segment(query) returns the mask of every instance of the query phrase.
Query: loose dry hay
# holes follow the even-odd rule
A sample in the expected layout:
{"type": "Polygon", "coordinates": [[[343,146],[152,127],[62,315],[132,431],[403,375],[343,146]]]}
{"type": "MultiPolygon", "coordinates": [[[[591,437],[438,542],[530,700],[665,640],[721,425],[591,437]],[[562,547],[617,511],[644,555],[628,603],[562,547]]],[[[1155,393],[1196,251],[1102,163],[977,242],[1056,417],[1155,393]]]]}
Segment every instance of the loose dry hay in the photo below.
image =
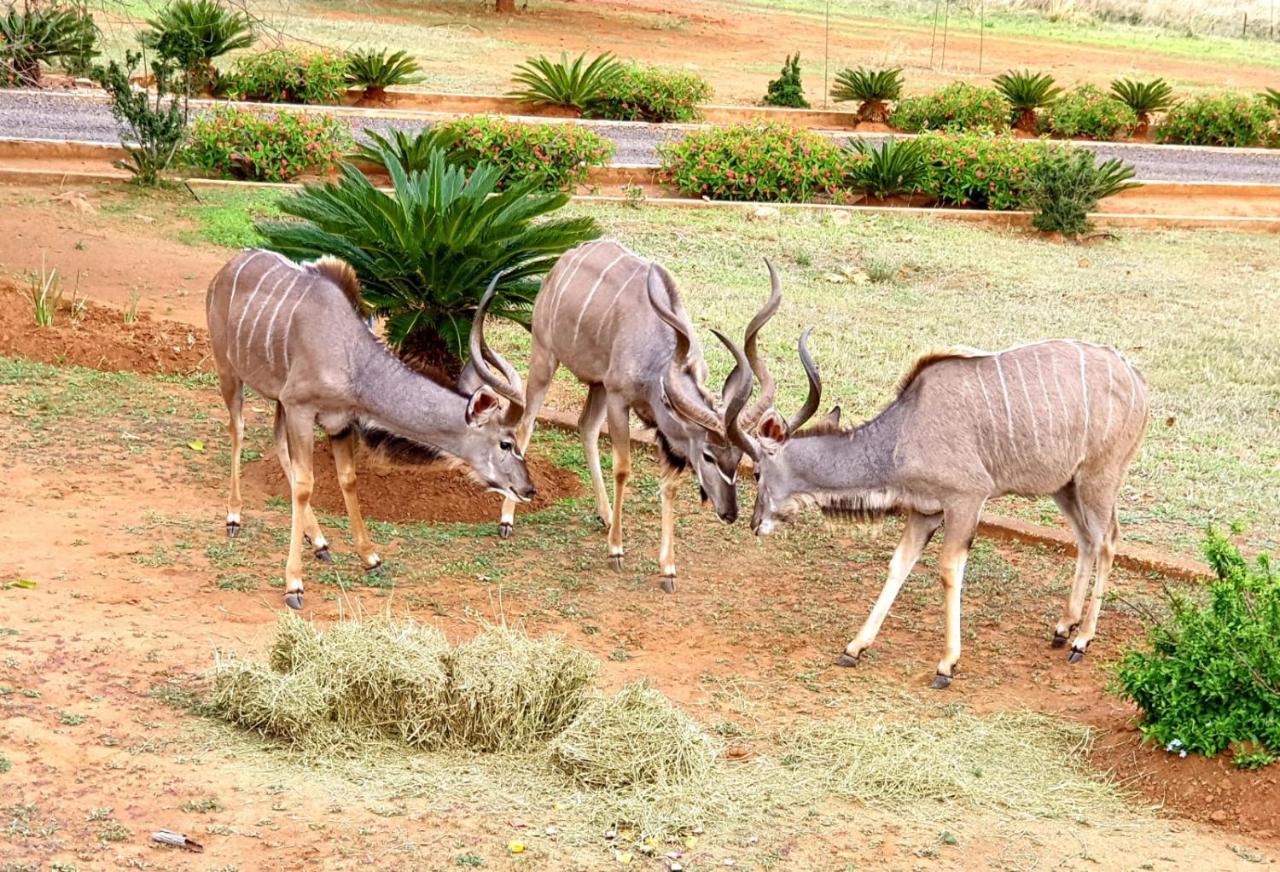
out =
{"type": "Polygon", "coordinates": [[[668,786],[708,777],[721,750],[697,723],[675,707],[666,696],[641,680],[629,684],[612,698],[592,700],[550,745],[551,757],[556,766],[585,787],[612,789],[637,785],[668,786]]]}

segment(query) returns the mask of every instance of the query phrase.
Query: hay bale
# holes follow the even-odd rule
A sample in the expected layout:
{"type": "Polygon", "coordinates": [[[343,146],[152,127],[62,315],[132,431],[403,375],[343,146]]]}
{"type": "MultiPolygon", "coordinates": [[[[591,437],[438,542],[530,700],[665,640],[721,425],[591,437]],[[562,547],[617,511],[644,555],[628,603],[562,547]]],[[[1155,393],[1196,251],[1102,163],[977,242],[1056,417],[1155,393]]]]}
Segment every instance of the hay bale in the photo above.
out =
{"type": "Polygon", "coordinates": [[[555,636],[532,640],[522,631],[502,626],[488,626],[470,640],[458,646],[452,659],[448,727],[453,744],[479,751],[527,750],[532,745],[545,742],[567,725],[590,699],[600,664],[593,656],[555,636]]]}
{"type": "Polygon", "coordinates": [[[299,744],[319,725],[327,721],[331,700],[326,688],[317,682],[311,671],[295,674],[281,674],[259,663],[233,659],[219,663],[214,671],[209,706],[212,712],[226,720],[269,737],[285,740],[293,744],[299,744]]]}
{"type": "Polygon", "coordinates": [[[323,654],[321,646],[321,632],[310,622],[304,620],[291,610],[281,615],[277,623],[276,635],[269,652],[269,665],[278,672],[289,673],[317,661],[323,654]]]}
{"type": "Polygon", "coordinates": [[[675,707],[665,695],[642,680],[627,685],[612,698],[593,700],[550,746],[552,761],[583,786],[610,789],[633,786],[660,787],[679,784],[706,776],[711,771],[719,752],[718,746],[694,720],[675,707]]]}

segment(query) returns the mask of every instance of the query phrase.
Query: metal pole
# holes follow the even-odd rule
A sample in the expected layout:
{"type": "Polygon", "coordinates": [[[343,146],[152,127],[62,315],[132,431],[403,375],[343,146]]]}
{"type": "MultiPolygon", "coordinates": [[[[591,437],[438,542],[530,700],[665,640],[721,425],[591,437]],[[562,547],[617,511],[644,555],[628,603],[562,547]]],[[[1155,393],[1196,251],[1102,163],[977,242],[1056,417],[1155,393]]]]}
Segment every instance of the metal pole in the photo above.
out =
{"type": "Polygon", "coordinates": [[[947,43],[947,38],[949,18],[949,10],[951,0],[944,0],[945,4],[944,15],[942,45],[942,50],[939,67],[940,72],[945,69],[945,58],[947,43]]]}
{"type": "Polygon", "coordinates": [[[824,47],[824,69],[823,108],[828,109],[828,96],[829,92],[828,87],[829,53],[830,17],[830,0],[827,0],[826,7],[826,29],[824,47]]]}
{"type": "Polygon", "coordinates": [[[980,74],[982,70],[985,26],[985,0],[981,0],[980,7],[980,23],[979,46],[978,71],[980,74]]]}
{"type": "Polygon", "coordinates": [[[931,40],[930,69],[933,70],[934,58],[934,49],[936,44],[938,17],[938,12],[940,0],[935,0],[935,15],[933,25],[931,40]]]}

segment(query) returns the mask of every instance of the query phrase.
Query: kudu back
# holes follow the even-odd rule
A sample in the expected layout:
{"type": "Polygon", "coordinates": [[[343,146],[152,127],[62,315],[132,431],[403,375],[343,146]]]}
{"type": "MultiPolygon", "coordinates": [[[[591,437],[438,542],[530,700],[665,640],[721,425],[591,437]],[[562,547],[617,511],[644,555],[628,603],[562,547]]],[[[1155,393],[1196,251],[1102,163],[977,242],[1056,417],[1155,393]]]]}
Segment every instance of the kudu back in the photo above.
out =
{"type": "MultiPolygon", "coordinates": [[[[286,603],[294,609],[303,606],[302,541],[309,538],[318,559],[330,561],[328,546],[311,507],[314,428],[318,423],[329,435],[355,545],[367,571],[381,564],[363,521],[355,489],[355,434],[411,460],[427,460],[442,456],[462,462],[483,486],[519,501],[535,493],[521,453],[515,450],[515,423],[521,414],[518,391],[505,385],[509,406],[488,386],[463,396],[406,368],[375,336],[357,313],[361,293],[354,269],[335,257],[301,265],[271,251],[247,250],[234,257],[213,278],[207,294],[207,321],[222,394],[230,415],[232,472],[226,527],[228,536],[236,536],[241,528],[240,449],[244,431],[243,388],[246,384],[275,404],[275,439],[277,454],[292,488],[292,528],[286,574],[286,603]]],[[[478,335],[492,290],[492,284],[472,329],[478,335]]]]}
{"type": "MultiPolygon", "coordinates": [[[[1116,504],[1123,479],[1142,441],[1148,418],[1148,389],[1139,371],[1113,348],[1070,340],[1040,342],[997,352],[953,352],[923,356],[901,382],[897,398],[874,419],[848,431],[831,422],[799,432],[820,403],[821,383],[802,336],[799,352],[811,386],[803,411],[789,422],[772,409],[762,418],[755,435],[733,428],[729,435],[757,460],[758,491],[752,524],[757,534],[766,534],[811,504],[830,516],[865,520],[898,510],[905,515],[903,536],[891,560],[889,577],[865,624],[837,662],[851,667],[874,640],[902,584],[939,525],[945,529],[940,564],[946,600],[946,649],[933,686],[947,686],[961,653],[960,604],[965,562],[985,501],[1002,495],[1052,496],[1074,530],[1078,551],[1073,589],[1053,635],[1054,648],[1071,642],[1071,662],[1079,662],[1093,637],[1119,534],[1116,504]],[[1090,574],[1095,581],[1087,615],[1082,616],[1090,574]]],[[[734,395],[729,411],[744,401],[734,395]]]]}
{"type": "MultiPolygon", "coordinates": [[[[536,418],[558,367],[563,365],[588,387],[588,397],[579,420],[579,430],[591,475],[601,521],[609,530],[608,553],[611,566],[620,570],[623,561],[622,510],[625,487],[630,475],[630,413],[656,432],[661,473],[662,522],[659,561],[663,589],[673,591],[676,572],[674,553],[674,505],[679,473],[689,467],[698,479],[704,502],[710,502],[723,522],[731,523],[737,519],[737,471],[743,453],[726,438],[724,415],[715,394],[706,387],[707,367],[671,274],[662,266],[642,258],[613,240],[584,243],[563,255],[544,282],[532,315],[532,345],[524,414],[517,431],[521,449],[527,448],[536,418]],[[611,506],[601,470],[598,439],[607,419],[614,460],[614,494],[611,506]]],[[[771,296],[746,329],[745,345],[750,363],[761,382],[761,399],[741,413],[743,427],[751,428],[773,401],[773,382],[756,351],[756,335],[777,309],[781,300],[780,280],[770,265],[771,296]]],[[[511,535],[514,506],[510,500],[503,507],[499,533],[511,535]]]]}

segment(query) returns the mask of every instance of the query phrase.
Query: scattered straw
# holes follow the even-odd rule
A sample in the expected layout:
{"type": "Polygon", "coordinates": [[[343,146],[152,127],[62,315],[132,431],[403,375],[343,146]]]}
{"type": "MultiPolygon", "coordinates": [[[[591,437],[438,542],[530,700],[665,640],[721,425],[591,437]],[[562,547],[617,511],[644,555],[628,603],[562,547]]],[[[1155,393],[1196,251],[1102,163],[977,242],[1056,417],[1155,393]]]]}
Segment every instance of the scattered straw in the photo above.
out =
{"type": "Polygon", "coordinates": [[[720,750],[696,722],[675,707],[667,697],[641,680],[627,685],[615,697],[593,700],[552,743],[550,749],[553,763],[583,786],[611,789],[639,784],[661,786],[681,784],[691,779],[707,777],[720,750]]]}

